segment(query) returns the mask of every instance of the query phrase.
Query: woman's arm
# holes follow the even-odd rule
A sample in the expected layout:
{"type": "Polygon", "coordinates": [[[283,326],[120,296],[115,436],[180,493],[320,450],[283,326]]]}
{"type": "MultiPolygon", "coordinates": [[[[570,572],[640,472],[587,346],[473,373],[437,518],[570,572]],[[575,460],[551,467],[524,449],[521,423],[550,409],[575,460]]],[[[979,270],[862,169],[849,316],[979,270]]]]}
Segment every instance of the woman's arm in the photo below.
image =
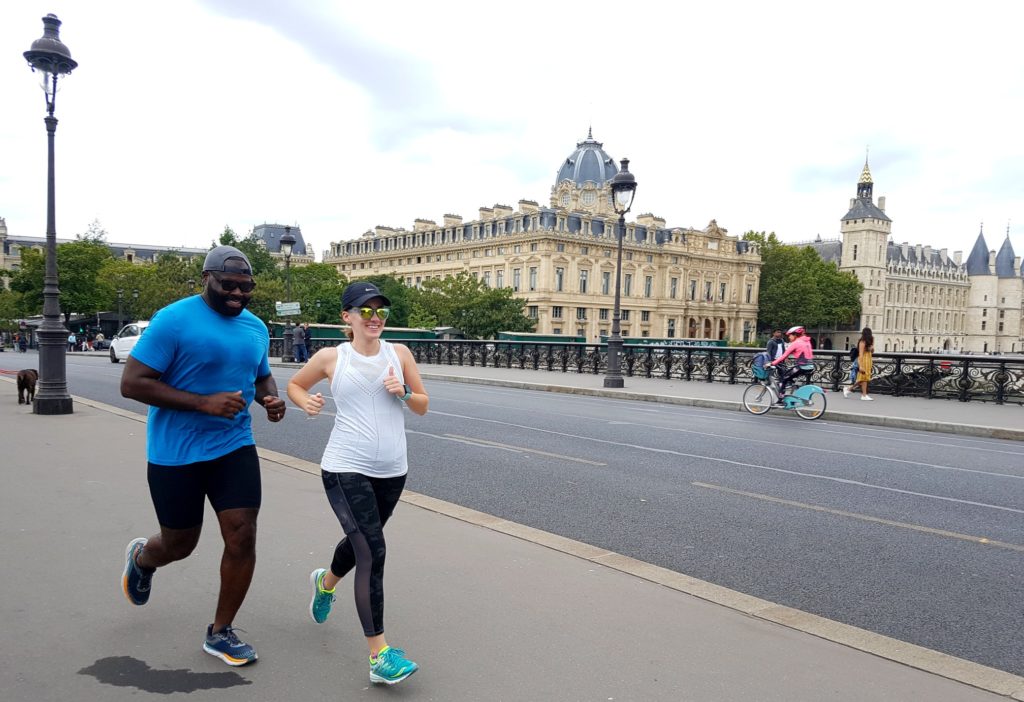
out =
{"type": "Polygon", "coordinates": [[[313,356],[289,381],[287,388],[287,395],[293,403],[312,417],[319,414],[324,405],[322,393],[310,394],[309,390],[320,381],[326,379],[330,380],[330,376],[337,361],[337,347],[328,347],[317,351],[313,356]]]}
{"type": "Polygon", "coordinates": [[[402,366],[402,370],[405,384],[409,386],[413,393],[406,403],[410,410],[419,415],[425,415],[428,409],[429,397],[426,392],[416,363],[412,354],[406,346],[396,344],[395,349],[402,366]]]}

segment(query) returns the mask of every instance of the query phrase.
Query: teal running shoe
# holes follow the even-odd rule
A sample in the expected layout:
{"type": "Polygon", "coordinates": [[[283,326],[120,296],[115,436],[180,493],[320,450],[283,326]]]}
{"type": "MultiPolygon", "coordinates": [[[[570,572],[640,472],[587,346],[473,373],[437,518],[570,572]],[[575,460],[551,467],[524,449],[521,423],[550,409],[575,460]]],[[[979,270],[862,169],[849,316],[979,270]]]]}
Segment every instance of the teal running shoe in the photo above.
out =
{"type": "Polygon", "coordinates": [[[310,615],[315,623],[320,624],[326,621],[331,610],[332,606],[336,599],[334,592],[327,592],[322,587],[323,578],[326,574],[326,569],[320,568],[313,571],[310,576],[310,581],[313,593],[309,608],[310,615]]]}
{"type": "Polygon", "coordinates": [[[377,658],[370,660],[370,682],[392,685],[402,681],[418,670],[418,665],[414,662],[405,658],[405,651],[398,649],[387,646],[379,652],[377,658]]]}

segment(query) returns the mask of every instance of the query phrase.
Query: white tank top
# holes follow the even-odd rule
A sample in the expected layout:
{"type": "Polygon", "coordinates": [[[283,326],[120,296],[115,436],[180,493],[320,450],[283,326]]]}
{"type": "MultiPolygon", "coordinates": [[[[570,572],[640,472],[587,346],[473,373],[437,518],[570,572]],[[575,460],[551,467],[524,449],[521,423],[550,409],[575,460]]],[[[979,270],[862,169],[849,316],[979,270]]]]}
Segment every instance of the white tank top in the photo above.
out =
{"type": "Polygon", "coordinates": [[[380,348],[376,356],[363,356],[354,350],[350,342],[337,346],[337,363],[331,384],[331,392],[337,406],[334,428],[325,448],[321,464],[322,469],[329,472],[357,472],[371,477],[384,478],[404,475],[407,471],[407,450],[402,402],[394,395],[386,391],[383,381],[387,375],[389,366],[394,368],[396,376],[404,383],[401,364],[392,345],[380,339],[380,348]]]}

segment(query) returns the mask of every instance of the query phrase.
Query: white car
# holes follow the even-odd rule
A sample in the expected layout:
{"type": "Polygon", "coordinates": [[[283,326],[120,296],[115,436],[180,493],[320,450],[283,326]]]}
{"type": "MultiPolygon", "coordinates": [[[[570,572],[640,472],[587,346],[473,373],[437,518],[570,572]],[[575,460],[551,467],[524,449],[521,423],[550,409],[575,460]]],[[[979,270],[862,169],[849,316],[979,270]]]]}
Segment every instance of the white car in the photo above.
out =
{"type": "Polygon", "coordinates": [[[110,359],[112,363],[119,363],[120,360],[127,358],[130,352],[149,324],[149,320],[126,324],[112,339],[110,346],[110,359]]]}

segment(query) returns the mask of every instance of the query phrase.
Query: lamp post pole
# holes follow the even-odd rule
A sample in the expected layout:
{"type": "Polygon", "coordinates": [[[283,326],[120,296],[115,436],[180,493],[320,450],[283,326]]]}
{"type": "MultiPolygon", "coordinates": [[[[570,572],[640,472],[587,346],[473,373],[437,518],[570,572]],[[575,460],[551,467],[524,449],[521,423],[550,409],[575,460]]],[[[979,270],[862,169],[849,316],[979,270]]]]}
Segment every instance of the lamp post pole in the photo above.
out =
{"type": "Polygon", "coordinates": [[[621,371],[621,359],[623,344],[620,325],[621,313],[620,307],[621,275],[623,240],[625,236],[625,215],[630,209],[637,185],[635,178],[628,170],[629,159],[621,159],[621,169],[612,180],[611,186],[613,207],[619,218],[617,226],[617,255],[614,306],[611,334],[607,343],[607,373],[604,379],[604,388],[624,388],[624,381],[621,371]]]}
{"type": "MultiPolygon", "coordinates": [[[[290,272],[290,260],[292,252],[292,248],[296,241],[295,237],[290,234],[290,226],[285,226],[285,235],[280,239],[281,251],[284,256],[285,261],[286,281],[286,302],[291,302],[290,272]]],[[[283,335],[284,348],[282,362],[289,363],[294,362],[294,350],[293,329],[289,315],[286,319],[285,329],[283,335]]]]}
{"type": "Polygon", "coordinates": [[[137,318],[135,316],[137,313],[137,302],[139,295],[139,289],[134,289],[132,293],[132,301],[130,309],[131,312],[130,317],[137,322],[137,318]]]}
{"type": "Polygon", "coordinates": [[[124,290],[119,288],[117,291],[118,307],[118,329],[117,333],[119,333],[123,326],[124,325],[122,312],[123,306],[123,302],[124,290]]]}
{"type": "Polygon", "coordinates": [[[38,390],[33,403],[33,413],[43,415],[73,414],[73,402],[68,390],[66,376],[66,359],[68,331],[61,321],[59,298],[55,220],[55,164],[54,151],[57,120],[54,115],[58,76],[70,74],[77,66],[68,49],[59,39],[60,20],[53,14],[43,17],[44,33],[23,55],[33,70],[42,72],[42,84],[46,95],[47,115],[44,119],[48,140],[47,210],[46,255],[43,295],[43,321],[36,333],[39,347],[39,373],[38,390]]]}

